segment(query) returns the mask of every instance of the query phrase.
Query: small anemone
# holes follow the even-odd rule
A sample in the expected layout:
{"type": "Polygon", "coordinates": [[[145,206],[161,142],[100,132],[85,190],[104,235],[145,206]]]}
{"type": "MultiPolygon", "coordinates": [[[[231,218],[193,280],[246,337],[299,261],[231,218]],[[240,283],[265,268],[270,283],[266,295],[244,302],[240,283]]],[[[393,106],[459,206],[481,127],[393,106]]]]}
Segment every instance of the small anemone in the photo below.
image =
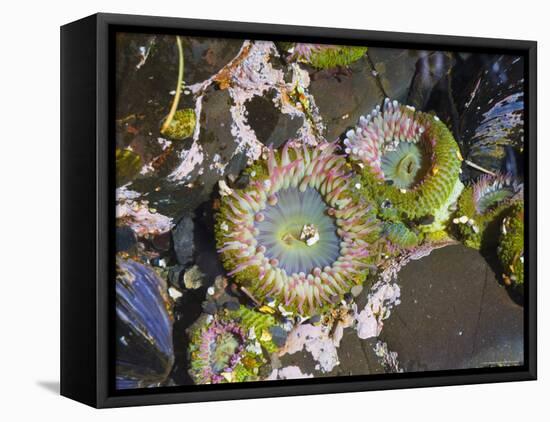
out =
{"type": "Polygon", "coordinates": [[[215,319],[209,323],[207,319],[200,320],[192,333],[189,349],[191,361],[189,372],[196,384],[219,383],[226,382],[239,363],[243,355],[245,340],[245,332],[237,323],[215,319]]]}
{"type": "Polygon", "coordinates": [[[269,148],[266,159],[259,162],[248,174],[253,175],[249,188],[233,191],[223,197],[217,219],[217,244],[225,267],[238,283],[249,290],[257,299],[264,302],[267,297],[274,298],[287,309],[304,315],[310,314],[337,301],[354,286],[363,282],[373,259],[371,250],[380,229],[372,208],[363,200],[353,193],[352,174],[349,170],[344,156],[335,153],[336,145],[327,143],[314,148],[291,146],[287,143],[280,154],[269,148]]]}
{"type": "Polygon", "coordinates": [[[499,245],[497,251],[503,272],[502,277],[505,284],[512,287],[517,291],[523,293],[524,273],[524,210],[523,201],[519,203],[512,205],[509,213],[503,220],[501,224],[499,245]]]}
{"type": "Polygon", "coordinates": [[[459,179],[459,175],[462,158],[457,143],[445,125],[436,116],[416,111],[413,107],[400,105],[397,101],[386,99],[383,108],[378,107],[365,117],[361,117],[356,128],[347,132],[345,141],[346,151],[352,161],[363,167],[363,183],[371,190],[370,196],[391,203],[402,218],[411,221],[439,212],[441,218],[448,217],[449,198],[462,186],[459,179]]]}
{"type": "Polygon", "coordinates": [[[485,239],[489,243],[498,238],[498,226],[511,205],[523,200],[523,184],[515,180],[512,176],[498,173],[494,175],[485,175],[472,185],[464,189],[458,201],[457,208],[453,222],[461,238],[467,246],[478,249],[482,247],[485,239]]]}
{"type": "Polygon", "coordinates": [[[190,340],[189,350],[190,366],[189,373],[196,384],[256,381],[270,371],[266,356],[279,350],[284,344],[286,340],[286,332],[275,317],[270,314],[257,311],[241,305],[235,310],[224,309],[213,316],[204,315],[197,320],[189,330],[190,340]]]}
{"type": "Polygon", "coordinates": [[[347,66],[363,57],[367,51],[367,47],[332,45],[301,43],[296,43],[293,47],[292,52],[289,57],[290,60],[306,63],[317,69],[327,69],[339,66],[347,66]]]}

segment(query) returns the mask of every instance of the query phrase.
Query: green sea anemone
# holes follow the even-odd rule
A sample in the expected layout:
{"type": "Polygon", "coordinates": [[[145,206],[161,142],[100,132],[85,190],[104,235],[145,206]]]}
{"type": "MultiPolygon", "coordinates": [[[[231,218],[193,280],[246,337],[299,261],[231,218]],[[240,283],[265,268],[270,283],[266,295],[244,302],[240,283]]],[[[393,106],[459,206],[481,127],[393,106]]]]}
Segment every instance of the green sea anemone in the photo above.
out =
{"type": "Polygon", "coordinates": [[[223,196],[217,218],[217,244],[224,266],[235,281],[265,303],[268,297],[274,298],[287,309],[305,315],[313,314],[326,306],[336,302],[355,285],[362,284],[372,264],[371,248],[378,238],[379,226],[372,207],[353,193],[354,187],[345,157],[335,153],[336,145],[327,143],[314,148],[291,146],[288,142],[279,154],[270,148],[266,157],[248,170],[251,180],[250,186],[223,196]]]}
{"type": "Polygon", "coordinates": [[[190,375],[197,384],[218,383],[231,380],[234,372],[244,355],[245,332],[237,323],[215,319],[209,322],[210,316],[204,316],[197,321],[192,329],[189,350],[191,363],[189,371],[190,375]]]}
{"type": "Polygon", "coordinates": [[[317,69],[327,69],[339,66],[347,66],[363,57],[367,51],[367,47],[331,45],[301,43],[296,43],[291,48],[292,52],[288,59],[306,63],[317,69]]]}
{"type": "Polygon", "coordinates": [[[365,117],[361,117],[357,127],[347,132],[345,140],[346,152],[362,174],[363,193],[378,204],[380,217],[387,222],[386,227],[390,237],[398,246],[409,247],[416,241],[421,242],[423,234],[443,231],[451,214],[451,208],[464,188],[459,178],[462,158],[457,143],[445,125],[435,116],[417,111],[412,107],[404,106],[386,99],[383,108],[378,107],[365,117]]]}
{"type": "Polygon", "coordinates": [[[524,278],[524,209],[523,202],[518,202],[512,206],[508,216],[504,218],[501,224],[501,232],[499,245],[497,251],[503,272],[502,277],[505,284],[511,286],[521,292],[523,288],[524,278]]]}
{"type": "Polygon", "coordinates": [[[499,226],[510,205],[523,200],[523,185],[515,180],[509,175],[495,174],[497,175],[484,175],[475,183],[465,189],[458,200],[456,213],[453,222],[460,238],[467,246],[477,249],[483,248],[484,244],[489,245],[498,239],[499,226]]]}
{"type": "Polygon", "coordinates": [[[273,333],[285,332],[274,317],[248,308],[242,305],[234,311],[224,310],[213,316],[204,315],[196,321],[190,329],[190,341],[189,350],[190,366],[189,373],[196,384],[256,381],[260,379],[260,368],[268,363],[268,355],[277,351],[279,347],[275,341],[273,333]]]}

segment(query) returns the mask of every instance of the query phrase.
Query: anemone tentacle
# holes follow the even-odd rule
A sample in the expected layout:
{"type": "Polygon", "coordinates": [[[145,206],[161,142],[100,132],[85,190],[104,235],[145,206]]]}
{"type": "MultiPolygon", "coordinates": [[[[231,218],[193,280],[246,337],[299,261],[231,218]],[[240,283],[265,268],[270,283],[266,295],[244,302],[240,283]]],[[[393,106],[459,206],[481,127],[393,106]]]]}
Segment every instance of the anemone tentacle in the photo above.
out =
{"type": "Polygon", "coordinates": [[[248,173],[255,175],[248,187],[223,197],[217,217],[217,246],[228,274],[263,302],[268,297],[275,298],[290,310],[305,314],[311,314],[331,304],[354,286],[363,282],[371,267],[373,258],[368,249],[377,240],[380,227],[373,208],[363,199],[353,193],[352,174],[348,169],[345,156],[336,153],[337,143],[324,143],[314,149],[303,146],[299,147],[286,143],[280,152],[268,149],[265,160],[258,162],[248,173]],[[225,231],[218,229],[224,223],[225,231]]]}

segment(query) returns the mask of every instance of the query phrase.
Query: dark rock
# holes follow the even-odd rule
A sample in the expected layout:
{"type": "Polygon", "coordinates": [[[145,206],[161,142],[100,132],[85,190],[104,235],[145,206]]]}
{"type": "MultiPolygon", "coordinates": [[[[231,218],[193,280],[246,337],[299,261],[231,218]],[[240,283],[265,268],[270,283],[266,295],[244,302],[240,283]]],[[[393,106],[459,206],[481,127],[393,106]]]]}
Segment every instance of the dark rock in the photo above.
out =
{"type": "Polygon", "coordinates": [[[340,363],[338,371],[344,375],[363,375],[371,373],[369,362],[366,357],[362,342],[357,336],[356,332],[351,329],[346,329],[340,343],[340,347],[338,349],[338,355],[340,363]]]}
{"type": "Polygon", "coordinates": [[[234,300],[231,300],[224,302],[223,305],[224,308],[230,311],[235,311],[239,309],[240,305],[238,301],[234,300]]]}
{"type": "Polygon", "coordinates": [[[274,342],[276,346],[281,347],[285,345],[287,337],[287,333],[284,329],[279,326],[275,325],[268,328],[272,337],[272,341],[274,342]]]}
{"type": "Polygon", "coordinates": [[[367,115],[374,108],[383,101],[383,96],[364,58],[355,63],[349,75],[337,78],[327,71],[318,72],[312,80],[308,90],[314,97],[326,128],[326,138],[331,142],[344,133],[347,129],[356,125],[361,115],[367,115]]]}
{"type": "Polygon", "coordinates": [[[311,324],[315,324],[321,321],[321,316],[319,315],[315,315],[311,317],[310,317],[307,322],[311,324]]]}
{"type": "Polygon", "coordinates": [[[416,64],[416,71],[412,81],[407,100],[407,104],[413,106],[422,111],[427,111],[426,106],[434,89],[445,76],[446,76],[453,64],[453,58],[449,53],[436,51],[431,53],[425,52],[419,59],[416,64]]]}
{"type": "Polygon", "coordinates": [[[216,73],[237,56],[244,40],[224,38],[198,37],[183,37],[184,46],[185,68],[185,80],[188,85],[202,81],[207,79],[216,73]]]}
{"type": "Polygon", "coordinates": [[[244,173],[240,175],[233,181],[229,180],[228,182],[228,186],[233,189],[243,189],[247,187],[250,181],[250,178],[248,174],[244,173]]]}
{"type": "Polygon", "coordinates": [[[414,75],[416,70],[416,64],[421,53],[415,50],[379,48],[369,47],[367,54],[371,61],[386,94],[390,99],[402,102],[406,101],[408,92],[414,75]]]}
{"type": "Polygon", "coordinates": [[[194,238],[194,227],[193,218],[187,214],[178,223],[172,231],[172,238],[176,257],[180,265],[186,267],[192,262],[195,249],[194,238]]]}
{"type": "Polygon", "coordinates": [[[116,252],[127,252],[131,250],[136,247],[137,243],[137,239],[136,235],[131,227],[126,226],[116,227],[116,252]]]}
{"type": "Polygon", "coordinates": [[[204,312],[208,314],[213,315],[217,313],[218,308],[215,302],[207,301],[208,302],[204,302],[202,306],[204,312]]]}
{"type": "Polygon", "coordinates": [[[169,283],[173,286],[178,288],[182,288],[183,275],[184,273],[185,267],[182,265],[176,265],[170,268],[169,267],[167,278],[169,283]]]}
{"type": "Polygon", "coordinates": [[[158,235],[153,238],[151,242],[154,248],[159,251],[164,252],[169,250],[171,245],[171,236],[170,232],[166,232],[158,235]]]}
{"type": "Polygon", "coordinates": [[[173,180],[169,177],[182,161],[181,155],[191,148],[193,144],[190,140],[174,143],[171,150],[157,167],[156,171],[135,180],[132,185],[132,189],[148,194],[149,203],[162,214],[176,218],[186,212],[192,212],[199,206],[210,199],[220,179],[229,175],[238,176],[247,165],[247,158],[244,152],[235,153],[237,145],[231,132],[232,117],[230,111],[231,99],[227,90],[215,90],[211,88],[204,96],[202,112],[199,120],[201,129],[199,137],[197,141],[202,149],[203,159],[184,180],[173,180]]]}
{"type": "Polygon", "coordinates": [[[274,91],[271,91],[263,96],[256,96],[246,103],[247,114],[247,122],[254,131],[259,141],[268,146],[272,146],[276,149],[289,139],[296,137],[297,130],[303,125],[303,119],[283,113],[273,103],[274,91]]]}
{"type": "Polygon", "coordinates": [[[499,285],[493,272],[478,251],[459,245],[433,251],[431,255],[410,263],[400,272],[398,278],[401,289],[401,304],[394,308],[390,317],[385,323],[380,338],[387,343],[390,350],[397,352],[400,364],[405,371],[417,371],[455,369],[521,364],[523,360],[523,308],[514,302],[503,287],[499,285]]]}
{"type": "Polygon", "coordinates": [[[269,92],[262,96],[255,96],[246,102],[245,106],[247,111],[247,122],[254,131],[257,137],[261,142],[265,143],[273,131],[277,123],[280,112],[275,105],[270,97],[269,92]]]}
{"type": "Polygon", "coordinates": [[[286,141],[297,137],[297,131],[303,124],[303,118],[301,117],[280,113],[274,129],[269,137],[263,142],[266,146],[270,146],[277,148],[283,145],[286,141]]]}

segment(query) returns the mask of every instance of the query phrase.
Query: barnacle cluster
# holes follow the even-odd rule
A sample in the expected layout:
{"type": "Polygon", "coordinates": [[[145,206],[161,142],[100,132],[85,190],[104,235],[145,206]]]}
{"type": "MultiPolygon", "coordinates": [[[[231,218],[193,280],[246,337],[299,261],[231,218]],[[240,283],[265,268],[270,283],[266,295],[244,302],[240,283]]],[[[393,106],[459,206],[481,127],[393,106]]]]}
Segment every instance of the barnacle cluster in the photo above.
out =
{"type": "Polygon", "coordinates": [[[378,205],[378,215],[384,222],[384,231],[388,238],[398,246],[407,248],[417,245],[422,239],[424,234],[443,230],[450,215],[450,207],[455,202],[463,187],[459,179],[460,168],[462,159],[457,143],[447,128],[436,116],[417,111],[412,107],[401,105],[397,102],[386,99],[382,108],[378,107],[365,117],[361,117],[357,127],[347,132],[344,142],[347,153],[362,175],[362,180],[364,195],[378,205]]]}
{"type": "Polygon", "coordinates": [[[343,155],[337,154],[335,143],[325,143],[314,148],[294,146],[287,142],[280,153],[269,148],[265,157],[249,170],[251,181],[247,188],[224,193],[217,219],[217,244],[224,264],[230,275],[262,302],[269,297],[274,298],[287,309],[308,315],[337,302],[355,285],[362,284],[373,262],[372,245],[377,241],[379,226],[371,206],[353,192],[352,174],[343,155]]]}
{"type": "Polygon", "coordinates": [[[467,246],[478,249],[491,243],[498,238],[499,226],[503,218],[512,204],[523,201],[523,184],[518,182],[511,175],[498,174],[494,175],[485,175],[472,185],[466,188],[460,197],[453,222],[460,238],[467,246]]]}

